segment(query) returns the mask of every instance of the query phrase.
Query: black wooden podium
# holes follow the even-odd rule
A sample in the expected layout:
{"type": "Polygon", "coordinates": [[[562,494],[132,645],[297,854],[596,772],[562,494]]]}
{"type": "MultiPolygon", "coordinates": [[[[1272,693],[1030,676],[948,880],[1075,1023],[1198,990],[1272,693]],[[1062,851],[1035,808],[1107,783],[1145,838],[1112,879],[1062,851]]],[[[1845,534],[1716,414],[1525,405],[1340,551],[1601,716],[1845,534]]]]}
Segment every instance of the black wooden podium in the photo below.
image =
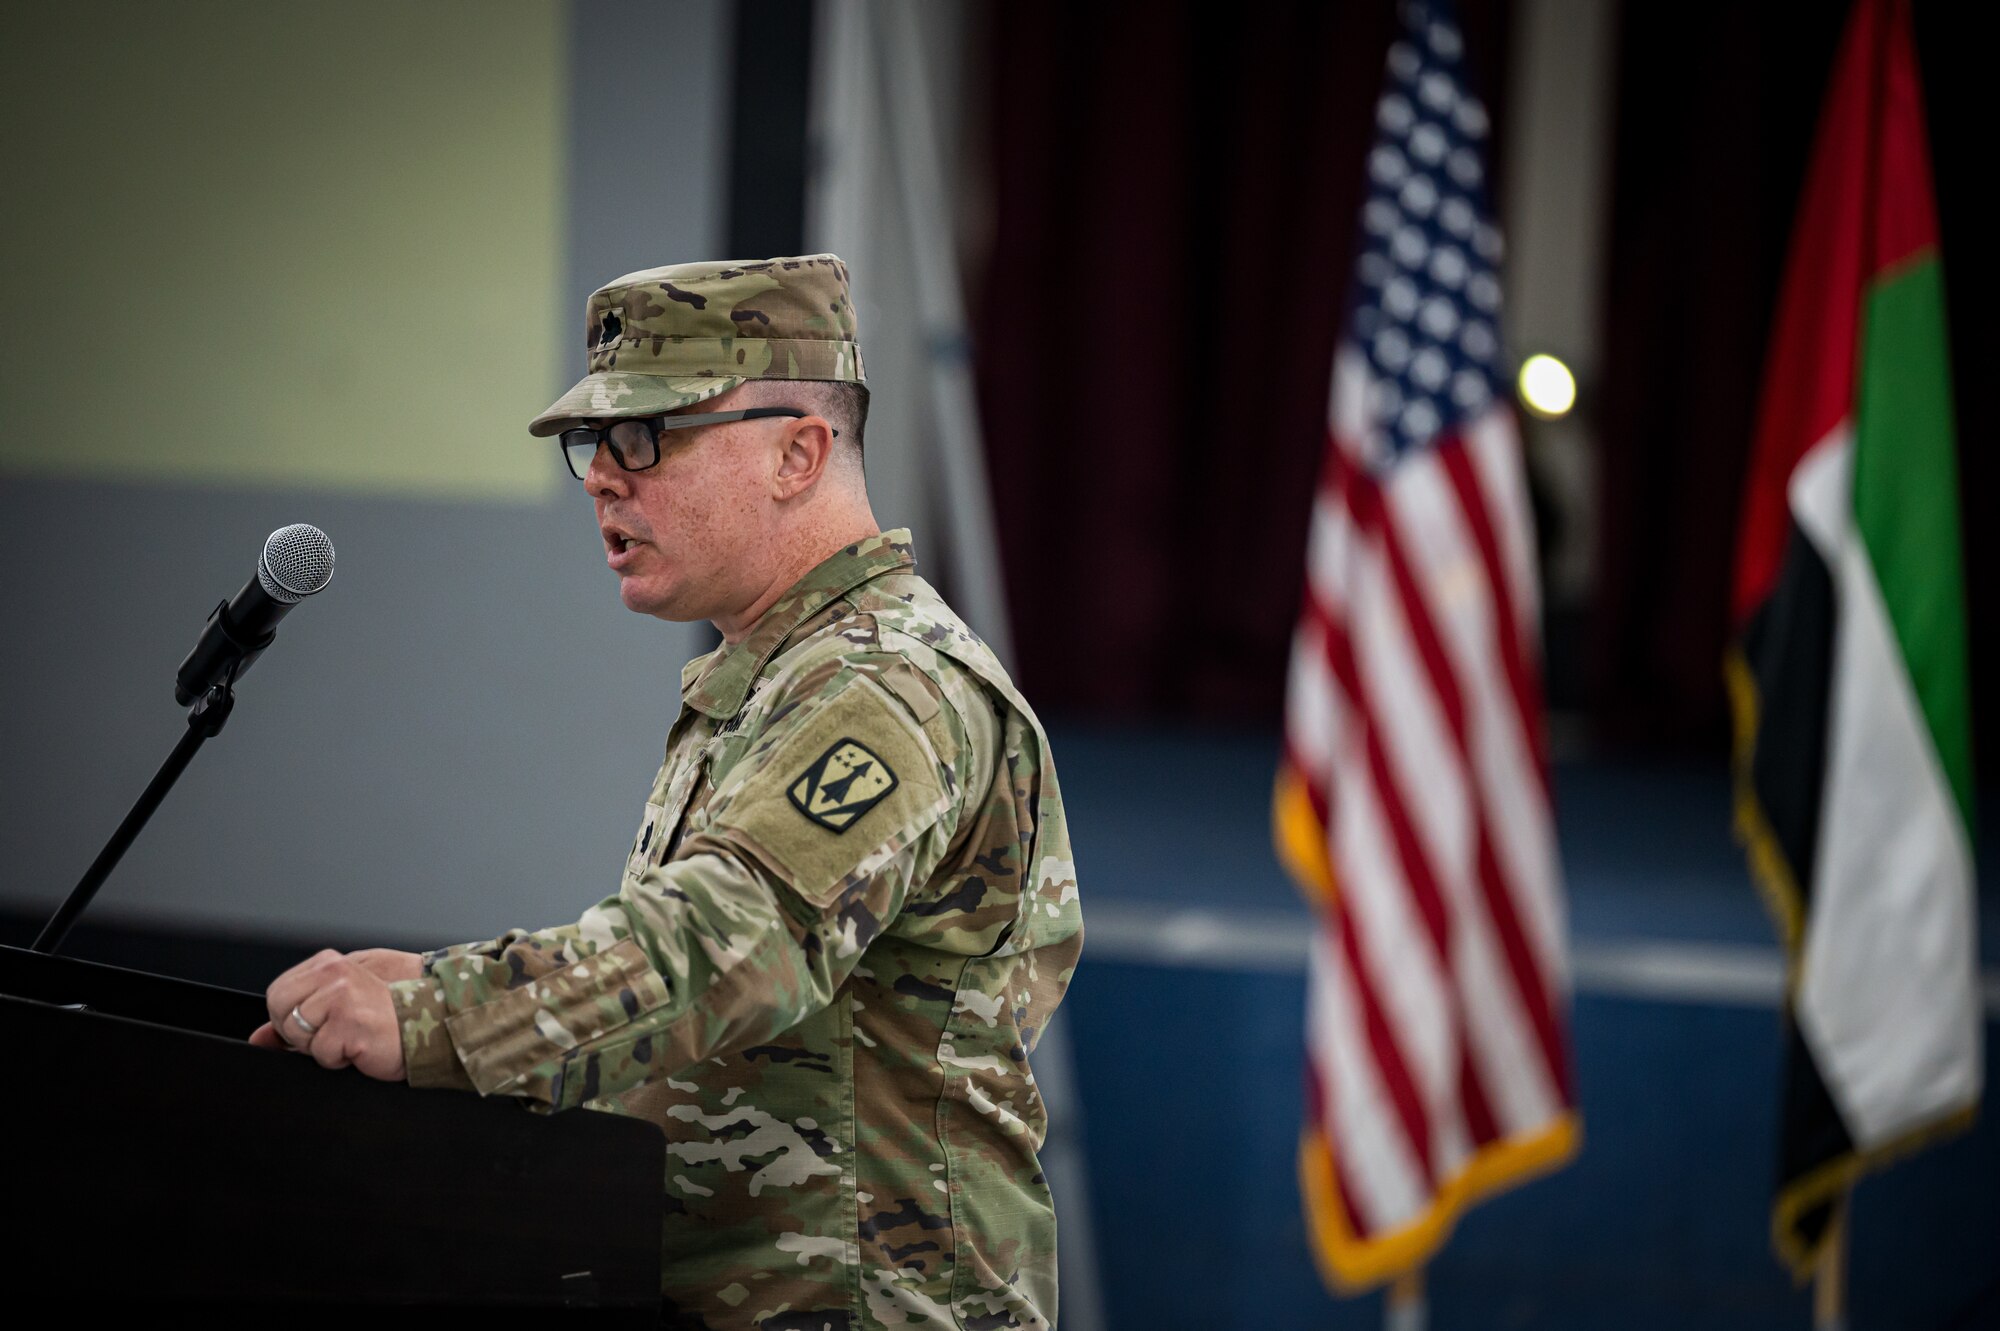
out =
{"type": "Polygon", "coordinates": [[[0,1246],[0,1282],[14,1299],[36,1294],[64,1301],[301,1303],[377,1307],[436,1304],[550,1309],[595,1307],[633,1324],[658,1323],[665,1137],[642,1121],[583,1111],[542,1117],[514,1103],[374,1082],[354,1072],[328,1073],[305,1057],[251,1048],[243,1040],[265,1018],[261,996],[0,947],[0,1058],[5,1058],[5,1134],[0,1143],[10,1234],[0,1246]]]}

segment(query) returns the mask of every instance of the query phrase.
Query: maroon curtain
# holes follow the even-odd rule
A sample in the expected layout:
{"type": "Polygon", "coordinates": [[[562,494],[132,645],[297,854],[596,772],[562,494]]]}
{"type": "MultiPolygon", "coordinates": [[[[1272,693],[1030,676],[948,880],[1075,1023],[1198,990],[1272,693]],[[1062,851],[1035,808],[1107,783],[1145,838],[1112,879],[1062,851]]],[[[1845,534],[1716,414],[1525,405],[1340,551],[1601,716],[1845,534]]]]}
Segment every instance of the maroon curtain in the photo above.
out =
{"type": "MultiPolygon", "coordinates": [[[[1605,376],[1600,401],[1599,573],[1590,638],[1590,703],[1598,735],[1616,746],[1719,749],[1728,729],[1719,665],[1729,636],[1729,592],[1740,497],[1763,369],[1765,344],[1805,166],[1847,6],[1750,6],[1713,2],[1699,5],[1627,5],[1622,9],[1610,253],[1605,288],[1605,376]]],[[[1984,185],[1991,119],[1979,83],[1985,48],[1964,8],[1927,2],[1915,8],[1938,191],[1957,389],[1973,635],[1975,720],[1985,738],[1993,733],[1984,681],[1995,655],[1993,616],[1981,613],[1996,590],[1991,399],[1978,389],[1997,337],[1985,312],[2000,277],[1972,193],[1984,185]]]]}
{"type": "MultiPolygon", "coordinates": [[[[1160,1],[1116,4],[1013,3],[995,9],[985,39],[996,222],[976,318],[980,394],[1021,680],[1045,710],[1272,721],[1280,714],[1286,651],[1301,592],[1307,518],[1321,454],[1331,357],[1351,271],[1364,161],[1396,12],[1391,2],[1200,5],[1160,1]]],[[[1501,58],[1503,3],[1463,4],[1470,65],[1490,103],[1501,58]]]]}

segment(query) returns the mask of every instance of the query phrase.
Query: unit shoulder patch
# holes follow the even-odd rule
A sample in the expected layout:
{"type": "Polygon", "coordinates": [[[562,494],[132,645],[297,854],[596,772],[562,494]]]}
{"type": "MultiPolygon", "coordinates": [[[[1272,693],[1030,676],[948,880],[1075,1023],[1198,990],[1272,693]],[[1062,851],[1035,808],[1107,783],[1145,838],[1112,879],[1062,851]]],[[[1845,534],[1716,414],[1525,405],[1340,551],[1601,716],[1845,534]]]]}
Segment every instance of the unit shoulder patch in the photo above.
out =
{"type": "Polygon", "coordinates": [[[856,739],[844,736],[821,753],[790,786],[787,793],[791,804],[810,821],[838,834],[844,832],[891,793],[900,784],[896,773],[880,756],[856,739]]]}
{"type": "Polygon", "coordinates": [[[935,749],[901,702],[865,675],[834,684],[813,683],[808,698],[773,700],[783,721],[775,738],[767,730],[718,785],[706,827],[681,848],[695,854],[706,843],[721,841],[750,854],[806,902],[824,908],[836,900],[850,876],[867,864],[883,863],[946,813],[951,804],[935,749]]]}

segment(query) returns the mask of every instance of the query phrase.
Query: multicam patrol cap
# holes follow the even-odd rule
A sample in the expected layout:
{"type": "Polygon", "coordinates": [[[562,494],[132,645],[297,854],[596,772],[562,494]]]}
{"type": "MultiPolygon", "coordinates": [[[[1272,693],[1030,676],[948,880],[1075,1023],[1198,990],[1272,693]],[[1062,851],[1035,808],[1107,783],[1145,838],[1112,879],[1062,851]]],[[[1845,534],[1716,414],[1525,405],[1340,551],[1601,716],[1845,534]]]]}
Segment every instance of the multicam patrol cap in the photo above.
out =
{"type": "Polygon", "coordinates": [[[845,264],[836,255],[822,254],[747,262],[712,262],[669,266],[629,274],[595,291],[586,304],[586,333],[589,373],[529,425],[531,436],[555,435],[565,422],[581,418],[648,416],[719,396],[751,378],[865,382],[845,264]]]}

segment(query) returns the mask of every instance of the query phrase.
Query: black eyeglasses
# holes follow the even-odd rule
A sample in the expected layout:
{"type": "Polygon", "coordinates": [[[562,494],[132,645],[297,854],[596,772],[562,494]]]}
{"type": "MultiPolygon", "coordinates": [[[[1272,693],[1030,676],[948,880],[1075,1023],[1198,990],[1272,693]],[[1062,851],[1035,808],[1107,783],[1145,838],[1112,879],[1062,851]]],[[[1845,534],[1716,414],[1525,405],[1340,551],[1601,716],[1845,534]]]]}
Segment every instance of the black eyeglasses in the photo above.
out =
{"type": "Polygon", "coordinates": [[[685,415],[666,415],[620,419],[604,427],[579,426],[564,430],[557,437],[569,469],[578,480],[585,479],[600,444],[608,448],[623,471],[634,472],[651,468],[659,462],[659,437],[662,433],[713,424],[765,418],[801,418],[813,414],[799,409],[780,407],[759,407],[731,411],[685,415]]]}

